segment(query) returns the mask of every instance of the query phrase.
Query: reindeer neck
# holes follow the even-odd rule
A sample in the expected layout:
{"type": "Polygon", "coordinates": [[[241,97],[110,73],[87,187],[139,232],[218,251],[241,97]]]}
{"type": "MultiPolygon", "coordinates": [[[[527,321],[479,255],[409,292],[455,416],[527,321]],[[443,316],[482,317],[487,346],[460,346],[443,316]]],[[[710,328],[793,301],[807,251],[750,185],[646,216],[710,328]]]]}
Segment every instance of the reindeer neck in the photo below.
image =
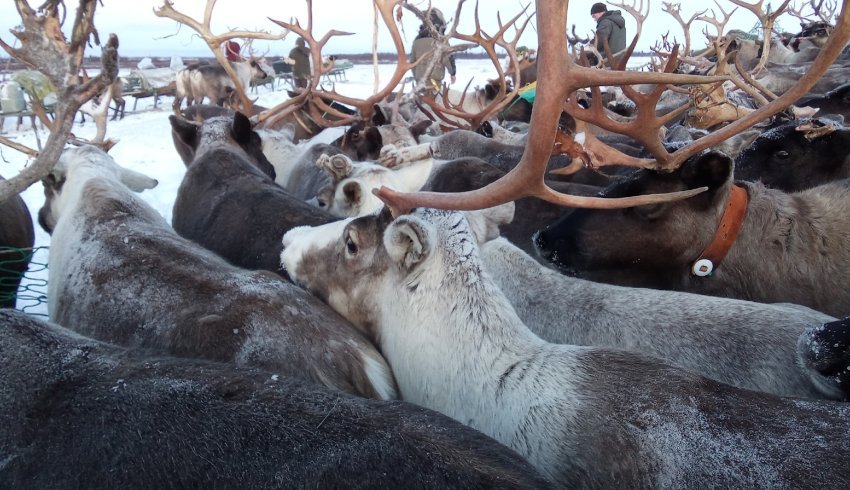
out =
{"type": "Polygon", "coordinates": [[[750,200],[740,235],[734,247],[730,250],[729,259],[733,263],[744,260],[750,260],[754,250],[759,250],[759,254],[768,260],[783,260],[780,258],[803,248],[808,248],[807,238],[818,232],[816,223],[807,217],[823,213],[812,207],[813,202],[802,196],[803,193],[791,194],[768,188],[759,183],[745,183],[750,200]]]}
{"type": "Polygon", "coordinates": [[[485,431],[495,423],[493,401],[500,389],[500,375],[548,345],[534,335],[520,320],[504,295],[490,278],[481,272],[477,257],[473,257],[475,264],[456,264],[452,267],[429,267],[416,277],[407,277],[401,284],[395,283],[386,288],[385,308],[379,321],[382,351],[389,362],[397,379],[403,399],[440,411],[456,419],[485,431]]]}
{"type": "MultiPolygon", "coordinates": [[[[835,219],[821,219],[825,216],[835,215],[821,199],[821,194],[829,194],[824,188],[792,194],[768,188],[759,183],[745,183],[749,196],[749,205],[738,239],[717,272],[717,278],[709,278],[708,288],[712,279],[716,279],[719,284],[754,284],[751,277],[757,268],[760,277],[758,284],[765,285],[762,290],[752,292],[761,301],[788,301],[788,298],[773,298],[773,294],[778,294],[777,289],[770,285],[786,283],[811,284],[813,279],[810,266],[806,264],[827,252],[828,238],[834,234],[829,229],[835,223],[835,219]],[[756,263],[770,264],[766,267],[754,267],[756,263]]],[[[819,267],[827,266],[826,262],[821,261],[819,267]]]]}

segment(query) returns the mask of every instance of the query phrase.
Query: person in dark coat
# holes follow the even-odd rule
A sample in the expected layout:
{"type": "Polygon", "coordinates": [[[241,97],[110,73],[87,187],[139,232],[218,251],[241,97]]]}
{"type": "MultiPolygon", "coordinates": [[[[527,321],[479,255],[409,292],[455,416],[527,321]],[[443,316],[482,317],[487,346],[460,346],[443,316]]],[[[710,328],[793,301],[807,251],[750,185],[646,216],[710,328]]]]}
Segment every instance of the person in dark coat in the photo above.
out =
{"type": "Polygon", "coordinates": [[[595,3],[591,9],[591,16],[597,22],[596,33],[596,47],[600,54],[604,57],[606,56],[603,42],[607,40],[607,43],[612,54],[615,54],[626,49],[626,37],[625,20],[621,14],[621,10],[608,11],[606,5],[602,3],[595,3]]]}
{"type": "MultiPolygon", "coordinates": [[[[448,54],[435,63],[430,74],[426,73],[430,60],[427,56],[413,68],[413,75],[417,85],[438,89],[441,85],[447,70],[450,76],[451,84],[456,82],[456,66],[453,54],[448,54]]],[[[435,49],[437,41],[426,23],[421,23],[417,36],[412,45],[409,61],[413,62],[435,49]]],[[[445,20],[441,11],[435,8],[431,12],[431,22],[440,33],[445,33],[445,20]]]]}
{"type": "Polygon", "coordinates": [[[293,76],[295,87],[306,88],[310,79],[311,75],[310,61],[311,53],[307,47],[304,39],[299,37],[296,41],[296,46],[290,51],[289,56],[294,61],[293,72],[293,76]]]}

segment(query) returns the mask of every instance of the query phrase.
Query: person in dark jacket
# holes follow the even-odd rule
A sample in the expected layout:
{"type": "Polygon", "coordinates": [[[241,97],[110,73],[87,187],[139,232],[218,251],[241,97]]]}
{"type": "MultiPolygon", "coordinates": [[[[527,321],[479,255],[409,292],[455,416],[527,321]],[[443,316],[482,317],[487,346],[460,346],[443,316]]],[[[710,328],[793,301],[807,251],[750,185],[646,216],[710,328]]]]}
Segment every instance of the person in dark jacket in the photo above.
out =
{"type": "Polygon", "coordinates": [[[290,52],[288,57],[294,60],[293,73],[294,85],[298,88],[307,88],[311,75],[310,61],[311,53],[307,47],[304,39],[299,37],[296,41],[296,46],[290,52]]]}
{"type": "MultiPolygon", "coordinates": [[[[445,76],[445,71],[449,72],[451,83],[456,83],[456,68],[454,55],[448,54],[434,64],[433,68],[429,75],[426,71],[431,60],[427,56],[413,68],[413,75],[417,85],[425,87],[439,88],[445,76]]],[[[421,23],[417,37],[413,43],[409,60],[412,62],[435,49],[437,41],[426,23],[421,23]]],[[[445,20],[441,11],[435,8],[431,12],[431,22],[440,33],[445,33],[445,20]]]]}
{"type": "Polygon", "coordinates": [[[626,37],[625,20],[621,14],[621,10],[608,11],[606,5],[602,3],[595,3],[591,9],[591,16],[597,22],[596,33],[596,48],[604,58],[605,54],[604,42],[606,41],[612,54],[615,54],[626,49],[626,37]]]}

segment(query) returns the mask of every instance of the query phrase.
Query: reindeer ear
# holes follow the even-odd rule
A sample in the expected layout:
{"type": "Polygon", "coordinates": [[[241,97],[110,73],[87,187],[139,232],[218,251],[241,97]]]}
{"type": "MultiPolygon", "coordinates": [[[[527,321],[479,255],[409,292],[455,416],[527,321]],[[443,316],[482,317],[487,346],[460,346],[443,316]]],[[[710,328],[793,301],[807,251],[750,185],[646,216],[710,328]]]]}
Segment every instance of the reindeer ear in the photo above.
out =
{"type": "Polygon", "coordinates": [[[169,118],[174,134],[181,143],[193,150],[197,148],[198,142],[198,132],[200,124],[196,123],[174,115],[170,115],[169,118]]]}
{"type": "Polygon", "coordinates": [[[477,132],[488,138],[493,138],[494,134],[494,129],[492,123],[488,121],[484,121],[479,127],[477,132]]]}
{"type": "Polygon", "coordinates": [[[494,207],[478,210],[464,212],[469,223],[471,231],[475,237],[478,244],[483,244],[500,236],[500,230],[498,226],[509,223],[513,220],[515,211],[515,203],[512,201],[494,207]]]}
{"type": "Polygon", "coordinates": [[[738,134],[725,140],[719,144],[711,147],[731,157],[737,157],[744,149],[748,147],[761,135],[761,131],[757,130],[749,130],[738,134]]]}
{"type": "Polygon", "coordinates": [[[353,171],[353,164],[350,158],[343,154],[339,154],[330,156],[324,152],[316,161],[316,165],[327,173],[335,183],[336,183],[350,176],[353,171]]]}
{"type": "Polygon", "coordinates": [[[711,190],[717,189],[731,179],[733,163],[731,159],[726,155],[722,153],[714,151],[709,151],[693,158],[687,161],[683,166],[681,172],[682,180],[692,188],[706,186],[711,190]]]}
{"type": "Polygon", "coordinates": [[[389,119],[381,107],[376,104],[373,107],[373,115],[371,121],[376,126],[380,126],[388,124],[389,119]]]}
{"type": "Polygon", "coordinates": [[[384,232],[384,245],[389,255],[393,261],[405,269],[409,269],[426,259],[431,250],[433,242],[433,233],[429,225],[416,217],[406,215],[392,222],[384,232]]]}
{"type": "Polygon", "coordinates": [[[433,122],[425,118],[424,120],[420,121],[409,128],[411,134],[419,143],[419,137],[426,133],[426,132],[433,122]]]}
{"type": "Polygon", "coordinates": [[[251,123],[247,116],[237,111],[234,116],[233,122],[231,128],[231,134],[238,144],[244,145],[250,142],[253,131],[251,123]]]}
{"type": "Polygon", "coordinates": [[[497,96],[498,92],[498,87],[491,81],[484,86],[485,96],[487,100],[491,100],[497,96]]]}
{"type": "Polygon", "coordinates": [[[349,181],[343,186],[342,190],[345,197],[346,201],[351,204],[355,204],[360,202],[362,197],[362,192],[360,184],[357,182],[349,181]]]}
{"type": "Polygon", "coordinates": [[[119,177],[122,183],[123,183],[134,192],[141,192],[147,189],[152,189],[158,185],[158,181],[144,174],[119,166],[118,165],[119,173],[119,177]]]}

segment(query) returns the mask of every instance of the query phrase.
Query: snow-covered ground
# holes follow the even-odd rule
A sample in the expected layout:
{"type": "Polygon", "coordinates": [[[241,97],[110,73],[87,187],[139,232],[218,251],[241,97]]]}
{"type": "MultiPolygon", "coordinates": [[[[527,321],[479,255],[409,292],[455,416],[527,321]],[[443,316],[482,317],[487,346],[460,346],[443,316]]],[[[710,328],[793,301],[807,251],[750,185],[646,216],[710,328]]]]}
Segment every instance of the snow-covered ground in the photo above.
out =
{"type": "MultiPolygon", "coordinates": [[[[158,211],[170,222],[173,204],[185,171],[184,166],[173,146],[168,118],[171,113],[172,97],[161,97],[157,109],[153,109],[153,98],[139,99],[136,111],[130,113],[134,100],[127,98],[127,113],[123,120],[109,122],[107,136],[120,142],[109,152],[119,164],[158,179],[160,184],[155,188],[142,193],[141,197],[158,211]]],[[[34,314],[47,315],[45,300],[37,298],[46,294],[47,268],[32,266],[23,283],[34,291],[23,291],[16,307],[34,314]]],[[[336,90],[342,94],[365,99],[374,92],[375,78],[372,65],[356,65],[347,71],[347,81],[336,83],[336,90]]],[[[36,224],[36,247],[40,247],[33,259],[34,263],[47,264],[50,236],[37,225],[37,214],[44,201],[43,189],[39,182],[22,193],[36,224]]],[[[496,70],[488,60],[458,60],[458,80],[454,88],[462,89],[471,77],[473,87],[496,75],[496,70]]],[[[17,174],[28,162],[28,158],[14,150],[0,145],[0,175],[9,178],[17,174]]],[[[15,118],[6,118],[3,135],[32,148],[36,148],[35,134],[27,119],[18,130],[15,118]]],[[[285,90],[274,91],[261,86],[253,97],[259,97],[256,103],[270,108],[287,98],[285,90]]],[[[89,138],[95,136],[95,124],[89,120],[84,124],[75,121],[73,131],[78,137],[89,138]]],[[[379,80],[384,83],[391,78],[395,65],[378,65],[379,80]]],[[[321,137],[330,141],[343,130],[336,128],[321,137]]],[[[40,128],[42,142],[46,139],[45,130],[40,128]]]]}

